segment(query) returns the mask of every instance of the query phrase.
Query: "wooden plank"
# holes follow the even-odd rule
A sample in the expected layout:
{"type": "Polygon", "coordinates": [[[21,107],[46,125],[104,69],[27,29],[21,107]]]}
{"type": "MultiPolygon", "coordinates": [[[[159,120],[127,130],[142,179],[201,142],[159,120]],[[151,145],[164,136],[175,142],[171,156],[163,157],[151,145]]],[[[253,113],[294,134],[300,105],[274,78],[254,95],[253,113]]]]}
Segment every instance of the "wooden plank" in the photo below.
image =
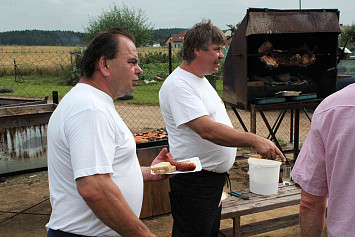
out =
{"type": "MultiPolygon", "coordinates": [[[[240,236],[250,236],[276,230],[286,228],[292,226],[298,225],[299,223],[299,216],[298,214],[295,214],[282,217],[267,220],[248,224],[246,225],[242,225],[240,228],[240,236]]],[[[220,230],[221,235],[226,237],[233,236],[233,228],[230,228],[226,229],[220,230]]]]}
{"type": "Polygon", "coordinates": [[[266,196],[253,194],[245,190],[239,191],[250,198],[247,200],[243,200],[239,198],[233,197],[229,197],[223,202],[222,207],[222,219],[231,218],[235,217],[269,210],[286,206],[294,205],[299,203],[301,198],[300,193],[300,188],[293,186],[280,186],[278,194],[270,195],[266,196]]]}

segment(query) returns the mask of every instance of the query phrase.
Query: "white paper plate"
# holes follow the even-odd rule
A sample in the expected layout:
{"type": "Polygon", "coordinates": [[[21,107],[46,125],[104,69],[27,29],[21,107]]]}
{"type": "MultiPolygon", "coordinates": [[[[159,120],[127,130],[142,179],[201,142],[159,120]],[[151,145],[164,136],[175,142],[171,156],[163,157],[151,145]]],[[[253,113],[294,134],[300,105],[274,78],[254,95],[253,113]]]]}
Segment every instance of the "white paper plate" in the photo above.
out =
{"type": "MultiPolygon", "coordinates": [[[[195,161],[197,163],[196,166],[195,170],[189,171],[179,171],[179,170],[169,173],[165,173],[168,174],[175,174],[184,173],[197,172],[202,170],[202,167],[200,161],[198,157],[194,157],[192,158],[181,160],[179,160],[179,162],[182,161],[195,161]]],[[[155,172],[151,170],[151,174],[155,175],[155,172]]]]}

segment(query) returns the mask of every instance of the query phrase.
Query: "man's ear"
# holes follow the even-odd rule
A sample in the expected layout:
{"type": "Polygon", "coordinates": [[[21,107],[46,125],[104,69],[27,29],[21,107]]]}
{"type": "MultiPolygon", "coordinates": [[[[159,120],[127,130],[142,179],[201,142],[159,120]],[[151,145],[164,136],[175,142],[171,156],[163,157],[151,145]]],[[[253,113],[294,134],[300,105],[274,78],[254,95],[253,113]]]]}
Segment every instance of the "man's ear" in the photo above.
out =
{"type": "Polygon", "coordinates": [[[102,58],[101,56],[98,62],[98,66],[99,70],[102,74],[104,76],[108,76],[110,75],[109,66],[109,65],[107,61],[106,57],[102,56],[102,58]]]}
{"type": "Polygon", "coordinates": [[[196,48],[194,48],[194,52],[196,56],[199,56],[200,54],[200,49],[196,48]]]}

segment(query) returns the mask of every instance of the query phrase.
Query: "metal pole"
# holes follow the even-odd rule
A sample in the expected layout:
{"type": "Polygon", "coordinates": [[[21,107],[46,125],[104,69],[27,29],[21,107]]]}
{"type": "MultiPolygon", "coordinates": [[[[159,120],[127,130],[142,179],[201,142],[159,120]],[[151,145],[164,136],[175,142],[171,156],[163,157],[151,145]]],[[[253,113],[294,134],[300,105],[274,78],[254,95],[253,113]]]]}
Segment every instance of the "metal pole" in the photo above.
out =
{"type": "Polygon", "coordinates": [[[299,9],[301,9],[301,0],[299,0],[299,9]]]}
{"type": "Polygon", "coordinates": [[[171,42],[169,42],[169,74],[173,73],[172,72],[172,55],[171,42]]]}
{"type": "Polygon", "coordinates": [[[14,70],[15,82],[17,78],[17,74],[16,71],[17,73],[16,68],[16,62],[14,58],[14,70]]]}
{"type": "Polygon", "coordinates": [[[58,96],[58,91],[52,91],[53,102],[54,104],[58,104],[59,101],[58,96]]]}

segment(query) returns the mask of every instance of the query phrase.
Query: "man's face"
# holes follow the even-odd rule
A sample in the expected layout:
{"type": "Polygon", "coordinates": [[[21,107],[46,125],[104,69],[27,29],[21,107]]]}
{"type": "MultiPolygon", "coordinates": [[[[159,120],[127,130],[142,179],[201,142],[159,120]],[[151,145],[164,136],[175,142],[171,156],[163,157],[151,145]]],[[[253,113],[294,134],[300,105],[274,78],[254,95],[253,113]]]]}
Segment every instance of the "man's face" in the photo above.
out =
{"type": "Polygon", "coordinates": [[[210,75],[218,71],[219,69],[220,64],[224,57],[223,53],[222,52],[223,45],[221,44],[210,44],[207,50],[198,49],[199,54],[197,58],[205,75],[210,75]]]}
{"type": "Polygon", "coordinates": [[[132,92],[137,84],[138,80],[138,76],[142,73],[142,69],[138,65],[138,59],[137,50],[133,42],[128,38],[120,35],[120,49],[114,59],[108,60],[108,64],[110,71],[110,76],[108,80],[110,90],[111,90],[114,97],[115,98],[126,95],[128,93],[132,92]]]}

